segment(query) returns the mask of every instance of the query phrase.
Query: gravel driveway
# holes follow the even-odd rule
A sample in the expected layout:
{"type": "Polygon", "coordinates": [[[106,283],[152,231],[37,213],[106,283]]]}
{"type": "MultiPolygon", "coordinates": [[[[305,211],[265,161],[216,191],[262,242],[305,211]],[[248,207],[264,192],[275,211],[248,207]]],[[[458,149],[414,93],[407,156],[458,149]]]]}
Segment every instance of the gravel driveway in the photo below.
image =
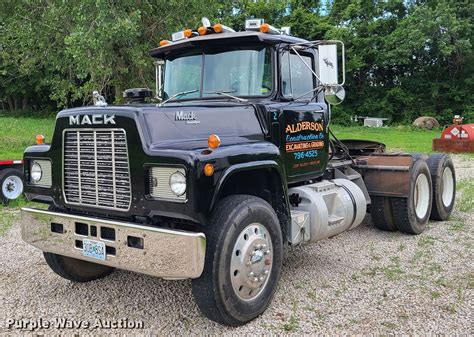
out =
{"type": "MultiPolygon", "coordinates": [[[[194,302],[189,281],[166,281],[125,271],[117,271],[107,278],[86,284],[74,284],[55,275],[44,262],[41,252],[21,241],[19,220],[15,221],[11,229],[0,238],[0,334],[25,333],[19,328],[6,328],[14,320],[23,323],[24,328],[31,329],[33,325],[24,325],[30,321],[40,325],[60,319],[69,324],[82,322],[90,327],[60,330],[54,325],[47,329],[34,329],[39,334],[95,334],[99,333],[182,334],[304,333],[343,334],[389,334],[394,333],[415,334],[436,333],[473,335],[474,282],[473,235],[474,211],[462,212],[456,209],[450,221],[430,223],[429,228],[420,236],[382,232],[374,228],[368,219],[357,229],[312,245],[297,247],[290,250],[285,261],[280,285],[272,304],[265,314],[245,326],[237,328],[224,327],[203,318],[194,302]],[[143,325],[142,329],[110,329],[95,326],[100,323],[106,325],[108,321],[116,324],[143,325]]],[[[474,178],[474,164],[465,157],[456,157],[458,180],[474,178]]]]}

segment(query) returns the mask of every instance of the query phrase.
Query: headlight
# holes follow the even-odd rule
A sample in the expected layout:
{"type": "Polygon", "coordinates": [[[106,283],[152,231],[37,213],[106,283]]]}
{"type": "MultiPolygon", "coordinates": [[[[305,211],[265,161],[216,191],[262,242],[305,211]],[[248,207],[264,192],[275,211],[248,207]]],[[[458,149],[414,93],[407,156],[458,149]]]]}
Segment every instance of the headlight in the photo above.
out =
{"type": "Polygon", "coordinates": [[[32,182],[36,183],[40,181],[42,177],[43,173],[40,164],[34,161],[33,160],[30,170],[30,174],[32,182]]]}
{"type": "Polygon", "coordinates": [[[169,183],[171,189],[173,193],[177,196],[182,196],[186,191],[186,178],[183,173],[177,171],[170,176],[169,183]]]}

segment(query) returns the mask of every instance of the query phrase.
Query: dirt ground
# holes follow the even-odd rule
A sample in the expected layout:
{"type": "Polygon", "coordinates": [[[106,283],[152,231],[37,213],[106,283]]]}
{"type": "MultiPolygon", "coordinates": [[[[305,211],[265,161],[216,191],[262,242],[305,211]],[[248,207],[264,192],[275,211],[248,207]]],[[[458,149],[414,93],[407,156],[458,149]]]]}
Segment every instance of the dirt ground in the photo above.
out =
{"type": "MultiPolygon", "coordinates": [[[[45,263],[40,251],[20,240],[20,222],[15,210],[13,226],[0,238],[0,334],[23,334],[27,331],[43,334],[228,334],[309,333],[332,334],[473,334],[474,280],[473,238],[474,210],[463,209],[462,190],[458,195],[456,208],[450,220],[443,222],[430,222],[429,227],[423,234],[416,236],[378,231],[370,222],[369,216],[357,229],[316,244],[296,247],[290,250],[285,261],[279,288],[269,309],[260,317],[245,326],[237,328],[223,327],[202,317],[193,299],[189,281],[167,281],[125,271],[117,271],[106,278],[85,284],[74,284],[55,275],[45,263]],[[75,323],[83,326],[70,327],[75,323]]],[[[466,157],[455,157],[455,163],[459,185],[474,177],[474,162],[466,157]]]]}

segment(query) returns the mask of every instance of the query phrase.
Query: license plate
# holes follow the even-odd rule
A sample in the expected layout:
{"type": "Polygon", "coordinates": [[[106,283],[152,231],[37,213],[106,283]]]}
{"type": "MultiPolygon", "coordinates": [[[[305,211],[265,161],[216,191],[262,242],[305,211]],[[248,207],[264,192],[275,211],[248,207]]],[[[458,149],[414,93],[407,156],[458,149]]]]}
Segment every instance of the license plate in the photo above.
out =
{"type": "Polygon", "coordinates": [[[83,254],[84,256],[102,260],[106,260],[106,250],[105,243],[98,241],[86,239],[83,239],[83,254]]]}

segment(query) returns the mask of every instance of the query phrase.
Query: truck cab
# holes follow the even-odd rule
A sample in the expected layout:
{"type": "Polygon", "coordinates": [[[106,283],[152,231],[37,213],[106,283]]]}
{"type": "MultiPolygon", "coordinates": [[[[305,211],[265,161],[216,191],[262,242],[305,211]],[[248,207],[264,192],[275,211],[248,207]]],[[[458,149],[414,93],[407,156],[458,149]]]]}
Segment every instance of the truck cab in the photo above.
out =
{"type": "MultiPolygon", "coordinates": [[[[203,314],[222,324],[241,325],[260,315],[269,305],[280,276],[284,247],[318,241],[356,227],[363,221],[368,207],[377,226],[388,231],[398,229],[416,234],[423,231],[430,216],[433,202],[432,181],[426,159],[407,155],[385,155],[383,144],[344,142],[330,137],[330,104],[339,104],[344,97],[344,44],[338,41],[309,41],[291,36],[287,28],[277,29],[258,19],[248,20],[242,32],[203,19],[202,26],[178,32],[149,52],[156,64],[156,86],[154,92],[146,88],[129,90],[123,94],[129,103],[112,107],[96,92],[94,106],[63,110],[58,113],[53,136],[49,143],[41,141],[25,150],[25,191],[28,199],[49,204],[48,211],[24,207],[22,233],[23,240],[42,250],[49,266],[60,276],[80,283],[109,275],[115,267],[169,279],[192,278],[193,293],[203,314]],[[394,214],[407,213],[403,225],[394,214]]],[[[454,169],[449,158],[442,157],[436,167],[453,167],[446,179],[454,182],[454,169]]],[[[445,208],[449,216],[454,200],[454,189],[445,208]]]]}

